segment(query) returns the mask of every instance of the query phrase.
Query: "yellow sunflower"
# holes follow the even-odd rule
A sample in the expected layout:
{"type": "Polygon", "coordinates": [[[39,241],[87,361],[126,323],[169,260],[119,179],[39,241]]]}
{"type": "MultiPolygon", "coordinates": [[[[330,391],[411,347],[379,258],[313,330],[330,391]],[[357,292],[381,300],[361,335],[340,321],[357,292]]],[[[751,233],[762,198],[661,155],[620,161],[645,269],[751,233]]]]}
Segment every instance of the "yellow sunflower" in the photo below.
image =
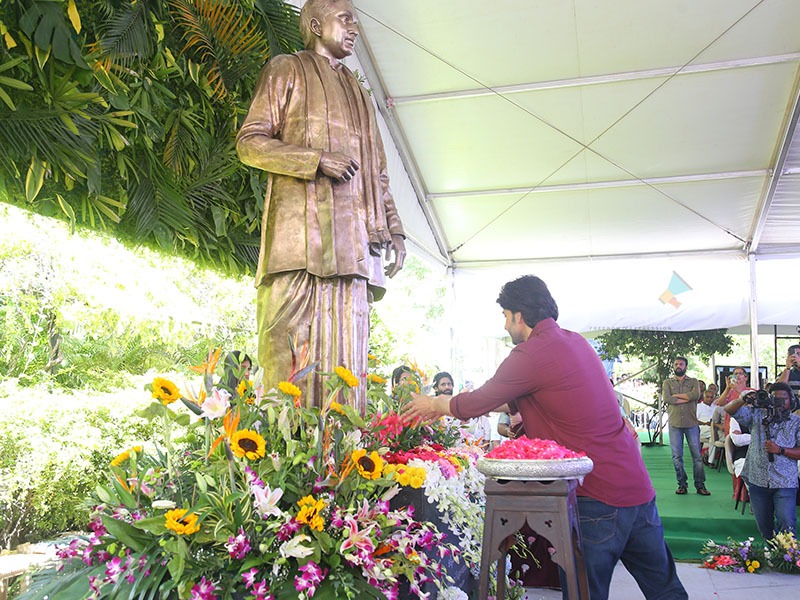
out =
{"type": "Polygon", "coordinates": [[[142,447],[140,446],[136,446],[124,451],[116,456],[110,463],[111,466],[119,466],[130,458],[131,452],[141,453],[142,447]]]}
{"type": "Polygon", "coordinates": [[[379,384],[385,384],[387,380],[374,373],[370,373],[368,376],[368,380],[372,383],[379,384]]]}
{"type": "Polygon", "coordinates": [[[198,517],[195,513],[186,514],[188,509],[175,509],[168,511],[165,515],[165,527],[180,535],[190,535],[200,530],[198,523],[197,525],[198,517]]]}
{"type": "Polygon", "coordinates": [[[153,380],[152,387],[152,397],[158,399],[162,404],[167,405],[180,399],[181,395],[176,385],[172,382],[166,379],[157,377],[153,380]]]}
{"type": "Polygon", "coordinates": [[[247,391],[248,387],[248,383],[246,380],[242,380],[238,385],[237,388],[237,392],[239,396],[239,397],[243,397],[247,391]]]}
{"type": "Polygon", "coordinates": [[[250,460],[255,460],[265,456],[265,440],[261,435],[254,431],[245,429],[237,431],[233,434],[230,441],[231,449],[235,456],[241,458],[245,457],[250,460]]]}
{"type": "Polygon", "coordinates": [[[338,402],[334,401],[332,401],[330,406],[330,410],[336,412],[340,414],[345,415],[342,404],[338,402]]]}
{"type": "Polygon", "coordinates": [[[320,514],[325,508],[326,504],[324,499],[315,499],[310,494],[297,501],[300,510],[296,518],[298,522],[304,523],[308,524],[310,528],[318,531],[322,531],[324,527],[324,520],[320,514]]]}
{"type": "Polygon", "coordinates": [[[283,381],[278,384],[278,389],[285,394],[296,398],[302,395],[302,391],[298,387],[291,383],[286,381],[283,381]]]}
{"type": "Polygon", "coordinates": [[[359,379],[349,370],[343,366],[339,366],[334,369],[335,374],[349,387],[352,388],[359,386],[359,379]]]}
{"type": "Polygon", "coordinates": [[[368,455],[366,449],[358,449],[351,454],[351,459],[356,466],[360,475],[367,479],[372,480],[378,479],[382,474],[384,462],[377,452],[373,451],[368,455]]]}

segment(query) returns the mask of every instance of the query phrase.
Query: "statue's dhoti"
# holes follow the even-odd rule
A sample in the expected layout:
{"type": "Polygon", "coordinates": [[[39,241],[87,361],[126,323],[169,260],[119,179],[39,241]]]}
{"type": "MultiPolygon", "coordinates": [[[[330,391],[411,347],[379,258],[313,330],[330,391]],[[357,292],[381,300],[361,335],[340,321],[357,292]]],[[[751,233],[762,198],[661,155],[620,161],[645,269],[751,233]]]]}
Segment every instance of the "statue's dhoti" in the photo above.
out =
{"type": "MultiPolygon", "coordinates": [[[[317,371],[330,372],[340,364],[350,370],[360,381],[359,387],[347,391],[348,403],[364,415],[366,407],[366,381],[369,327],[369,308],[367,279],[355,277],[342,277],[320,278],[303,270],[267,275],[257,290],[258,365],[264,370],[264,385],[268,390],[290,377],[292,362],[288,338],[296,339],[298,354],[305,341],[309,342],[310,362],[320,361],[317,371]]],[[[312,372],[302,380],[293,382],[303,391],[302,399],[305,406],[320,406],[325,398],[325,388],[321,377],[312,372]]]]}

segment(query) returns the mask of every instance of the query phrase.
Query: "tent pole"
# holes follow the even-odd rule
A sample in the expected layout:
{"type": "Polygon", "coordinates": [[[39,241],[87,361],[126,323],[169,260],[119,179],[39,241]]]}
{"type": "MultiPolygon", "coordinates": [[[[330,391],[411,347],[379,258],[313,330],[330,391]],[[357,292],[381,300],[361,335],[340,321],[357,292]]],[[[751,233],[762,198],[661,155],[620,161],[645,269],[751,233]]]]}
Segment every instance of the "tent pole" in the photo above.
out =
{"type": "Polygon", "coordinates": [[[750,333],[751,357],[751,373],[750,386],[758,389],[762,388],[759,376],[758,351],[758,329],[756,279],[756,257],[753,252],[748,255],[750,271],[749,284],[750,284],[749,299],[750,333]]]}

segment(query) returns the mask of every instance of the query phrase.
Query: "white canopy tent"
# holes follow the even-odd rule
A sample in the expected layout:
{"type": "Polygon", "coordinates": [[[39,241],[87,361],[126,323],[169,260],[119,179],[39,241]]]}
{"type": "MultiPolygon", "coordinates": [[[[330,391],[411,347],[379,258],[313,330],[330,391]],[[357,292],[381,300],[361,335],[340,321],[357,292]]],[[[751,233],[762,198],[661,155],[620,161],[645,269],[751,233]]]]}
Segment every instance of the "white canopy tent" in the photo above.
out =
{"type": "Polygon", "coordinates": [[[376,101],[395,146],[393,188],[414,245],[452,269],[460,323],[478,327],[491,316],[499,285],[515,275],[534,272],[547,281],[561,307],[561,323],[580,332],[613,327],[683,329],[800,324],[800,246],[797,239],[800,228],[800,3],[795,0],[680,0],[666,3],[653,0],[499,0],[493,1],[354,0],[362,32],[356,54],[376,101]],[[661,297],[675,274],[688,287],[670,304],[661,297]]]}

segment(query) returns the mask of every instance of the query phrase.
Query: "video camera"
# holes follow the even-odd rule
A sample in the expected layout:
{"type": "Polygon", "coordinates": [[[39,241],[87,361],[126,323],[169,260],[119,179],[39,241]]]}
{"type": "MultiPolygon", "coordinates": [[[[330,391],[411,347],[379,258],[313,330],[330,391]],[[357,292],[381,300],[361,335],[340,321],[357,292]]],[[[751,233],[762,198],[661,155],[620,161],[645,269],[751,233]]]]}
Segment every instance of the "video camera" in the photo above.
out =
{"type": "Polygon", "coordinates": [[[753,406],[753,408],[763,409],[767,412],[762,421],[764,425],[768,425],[772,423],[782,422],[789,419],[790,410],[786,408],[786,400],[782,398],[778,398],[764,390],[752,391],[744,395],[743,399],[745,403],[753,406]]]}

